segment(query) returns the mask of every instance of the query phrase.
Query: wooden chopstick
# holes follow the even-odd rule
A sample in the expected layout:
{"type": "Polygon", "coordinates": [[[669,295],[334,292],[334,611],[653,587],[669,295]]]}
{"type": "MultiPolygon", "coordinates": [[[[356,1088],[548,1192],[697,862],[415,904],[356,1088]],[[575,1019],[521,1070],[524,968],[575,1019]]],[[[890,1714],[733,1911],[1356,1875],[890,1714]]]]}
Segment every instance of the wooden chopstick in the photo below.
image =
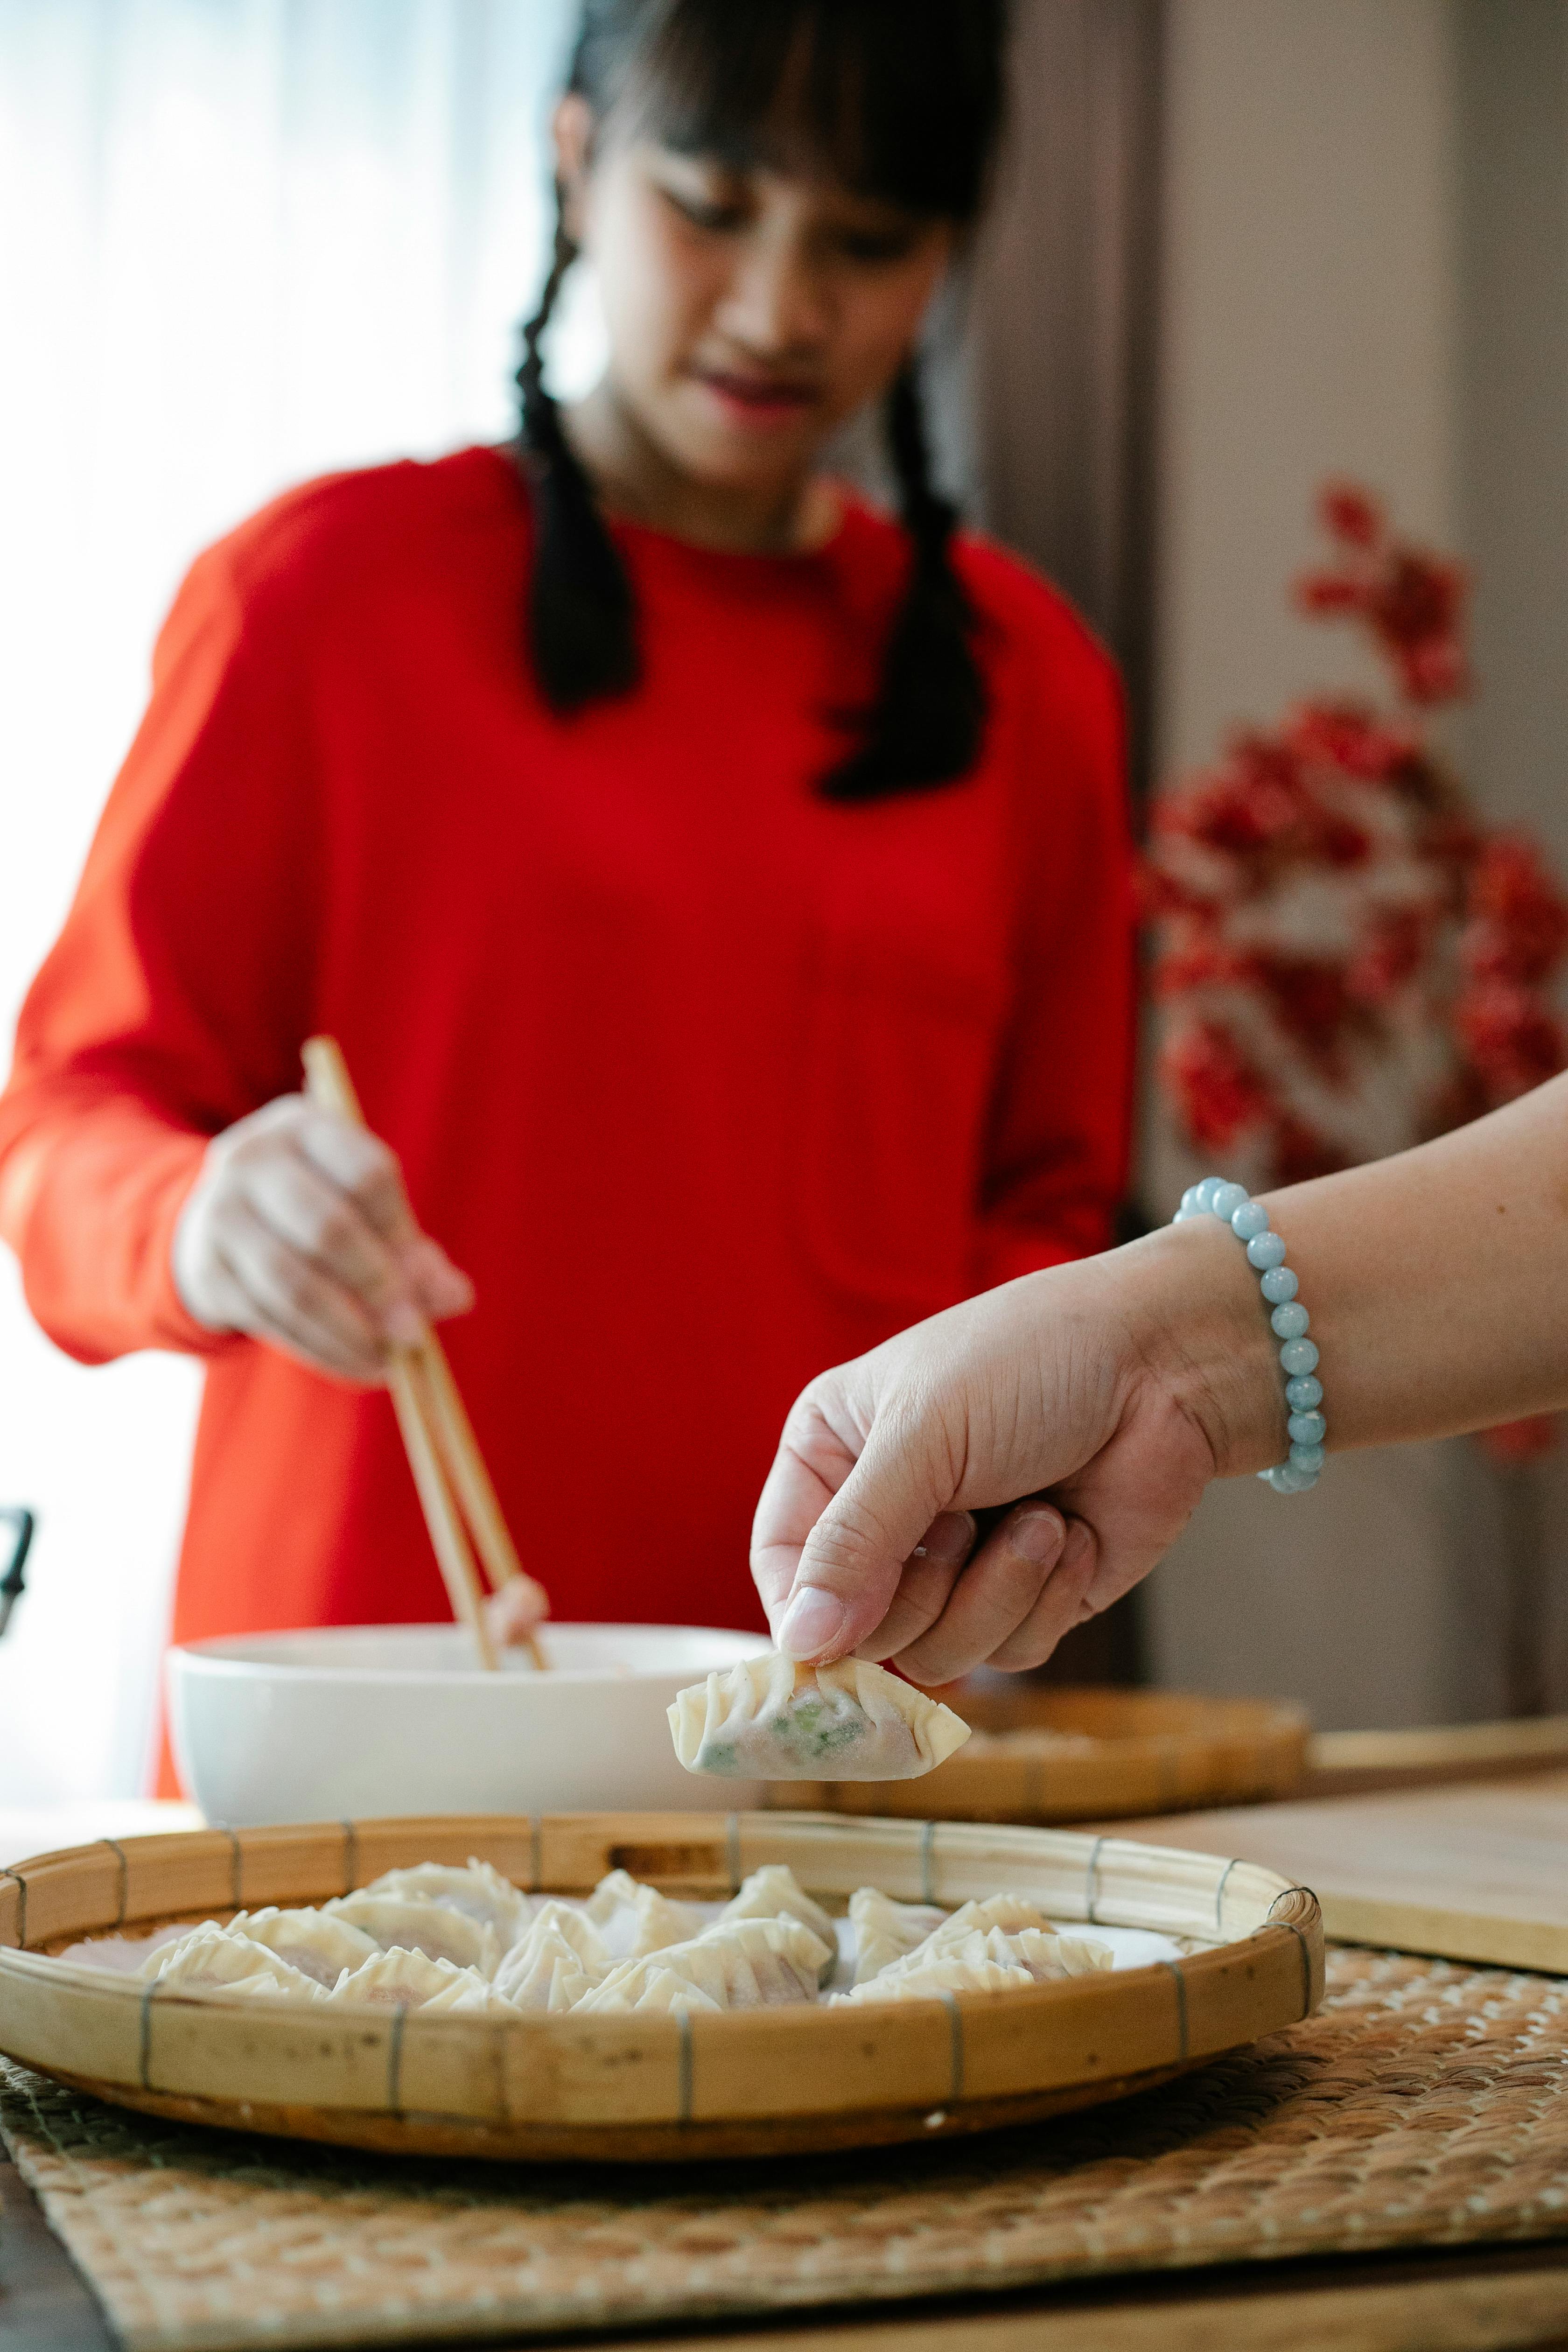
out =
{"type": "MultiPolygon", "coordinates": [[[[461,1504],[496,1589],[523,1574],[494,1489],[444,1350],[434,1332],[416,1346],[393,1349],[388,1383],[419,1498],[455,1616],[470,1629],[482,1666],[493,1672],[499,1668],[477,1567],[451,1488],[461,1504]]],[[[363,1112],[341,1050],[331,1036],[307,1039],[301,1049],[309,1095],[325,1108],[363,1126],[363,1112]]],[[[535,1667],[544,1671],[548,1664],[535,1636],[524,1641],[535,1667]]]]}
{"type": "MultiPolygon", "coordinates": [[[[438,1337],[433,1332],[416,1355],[441,1457],[493,1588],[498,1591],[511,1581],[526,1579],[458,1385],[438,1337]]],[[[522,1643],[537,1670],[548,1671],[548,1662],[535,1635],[528,1634],[522,1643]]]]}

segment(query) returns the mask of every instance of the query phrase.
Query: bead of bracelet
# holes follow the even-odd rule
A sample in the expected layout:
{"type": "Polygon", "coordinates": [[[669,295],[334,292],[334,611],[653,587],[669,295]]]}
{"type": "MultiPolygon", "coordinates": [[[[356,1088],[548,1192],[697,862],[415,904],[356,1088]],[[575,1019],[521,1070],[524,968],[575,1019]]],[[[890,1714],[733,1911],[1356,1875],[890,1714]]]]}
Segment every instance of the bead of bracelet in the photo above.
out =
{"type": "Polygon", "coordinates": [[[1320,1360],[1318,1346],[1307,1336],[1311,1318],[1298,1299],[1299,1277],[1284,1264],[1288,1248],[1282,1237],[1270,1230],[1268,1211],[1240,1185],[1212,1175],[1187,1188],[1172,1222],[1178,1223],[1208,1214],[1227,1224],[1245,1246],[1248,1262],[1259,1276],[1259,1286],[1274,1334],[1279,1341],[1279,1359],[1285,1381],[1289,1450],[1286,1460],[1257,1474],[1278,1493],[1291,1494],[1311,1491],[1324,1465],[1327,1423],[1321,1410],[1323,1387],[1315,1376],[1320,1360]]]}

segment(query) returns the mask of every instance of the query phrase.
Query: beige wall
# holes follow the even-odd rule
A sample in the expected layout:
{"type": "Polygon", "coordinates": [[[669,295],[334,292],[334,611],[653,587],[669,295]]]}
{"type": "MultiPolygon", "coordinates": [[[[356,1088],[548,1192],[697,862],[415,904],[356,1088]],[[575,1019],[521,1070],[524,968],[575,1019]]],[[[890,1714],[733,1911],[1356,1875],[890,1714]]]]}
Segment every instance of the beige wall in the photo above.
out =
{"type": "MultiPolygon", "coordinates": [[[[1207,757],[1235,719],[1264,719],[1315,684],[1375,683],[1342,634],[1290,616],[1287,580],[1310,551],[1310,501],[1325,475],[1346,472],[1380,488],[1403,522],[1447,544],[1490,530],[1486,646],[1513,647],[1525,604],[1568,567],[1550,524],[1521,539],[1517,518],[1541,505],[1521,485],[1524,424],[1568,467],[1568,374],[1559,385],[1533,323],[1542,295],[1521,288],[1521,313],[1506,290],[1517,241],[1508,215],[1528,209],[1532,188],[1556,206],[1539,269],[1565,255],[1561,89],[1529,118],[1544,172],[1515,150],[1503,184],[1494,168],[1500,123],[1520,138],[1518,99],[1561,54],[1557,0],[1169,0],[1158,732],[1165,772],[1207,757]],[[1489,108],[1473,51],[1507,34],[1489,108]],[[1499,519],[1504,490],[1513,497],[1514,527],[1499,519]],[[1515,328],[1500,353],[1499,315],[1515,328]]],[[[1146,1593],[1151,1664],[1164,1683],[1300,1693],[1324,1726],[1409,1721],[1500,1710],[1507,1565],[1499,1490],[1465,1444],[1334,1462],[1316,1495],[1282,1500],[1247,1481],[1215,1490],[1146,1593]]],[[[1552,698],[1563,695],[1562,656],[1544,677],[1543,646],[1568,630],[1568,602],[1529,622],[1532,664],[1514,658],[1460,734],[1490,803],[1566,837],[1552,698]]],[[[1154,1134],[1145,1159],[1149,1210],[1166,1215],[1192,1171],[1154,1134]]]]}

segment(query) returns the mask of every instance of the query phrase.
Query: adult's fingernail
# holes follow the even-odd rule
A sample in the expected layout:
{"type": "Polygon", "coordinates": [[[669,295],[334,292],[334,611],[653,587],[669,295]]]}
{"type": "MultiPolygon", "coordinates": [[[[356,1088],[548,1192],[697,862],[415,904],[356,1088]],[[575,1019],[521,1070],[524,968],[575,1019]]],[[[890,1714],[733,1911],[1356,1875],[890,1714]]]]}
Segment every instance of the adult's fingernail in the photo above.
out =
{"type": "Polygon", "coordinates": [[[784,1654],[798,1659],[810,1659],[837,1645],[847,1618],[844,1604],[834,1595],[819,1588],[802,1586],[795,1591],[778,1629],[777,1646],[784,1654]]]}
{"type": "Polygon", "coordinates": [[[976,1532],[975,1521],[967,1511],[942,1513],[930,1527],[919,1549],[923,1556],[944,1565],[963,1563],[973,1548],[976,1532]]]}
{"type": "Polygon", "coordinates": [[[1062,1548],[1066,1534],[1065,1521],[1059,1513],[1048,1507],[1022,1513],[1009,1523],[1007,1534],[1010,1546],[1026,1559],[1035,1564],[1045,1565],[1054,1560],[1062,1548]]]}

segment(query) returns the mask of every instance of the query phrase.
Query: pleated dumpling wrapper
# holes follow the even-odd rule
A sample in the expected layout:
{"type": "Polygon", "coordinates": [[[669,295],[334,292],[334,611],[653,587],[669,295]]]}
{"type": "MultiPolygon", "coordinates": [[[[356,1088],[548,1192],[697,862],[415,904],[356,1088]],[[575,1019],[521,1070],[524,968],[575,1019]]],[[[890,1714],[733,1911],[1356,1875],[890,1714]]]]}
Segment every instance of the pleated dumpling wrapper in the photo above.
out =
{"type": "Polygon", "coordinates": [[[855,1937],[855,1976],[857,1983],[865,1982],[916,1948],[942,1924],[945,1915],[936,1906],[900,1903],[871,1886],[858,1889],[849,1898],[848,1914],[855,1937]]]}
{"type": "Polygon", "coordinates": [[[490,1865],[471,1857],[464,1867],[428,1863],[387,1872],[358,1892],[369,1896],[429,1900],[468,1916],[480,1926],[489,1925],[495,1929],[502,1953],[519,1939],[527,1925],[532,1908],[527,1897],[490,1865]]]}
{"type": "Polygon", "coordinates": [[[946,1940],[934,1935],[914,1951],[868,1979],[858,1979],[850,1992],[832,1998],[861,2003],[928,1998],[953,1991],[1016,1989],[1110,1968],[1112,1956],[1108,1947],[1088,1939],[1066,1938],[1030,1926],[1009,1932],[994,1926],[946,1940]]]}
{"type": "Polygon", "coordinates": [[[363,1889],[330,1901],[321,1907],[330,1916],[345,1919],[368,1936],[383,1952],[395,1948],[420,1952],[432,1959],[446,1959],[458,1968],[475,1967],[487,1978],[493,1977],[501,1955],[500,1941],[493,1926],[426,1895],[398,1896],[363,1889]]]}
{"type": "Polygon", "coordinates": [[[701,1930],[702,1916],[689,1906],[673,1901],[650,1885],[635,1880],[623,1869],[616,1869],[600,1881],[585,1906],[585,1916],[600,1935],[611,1960],[637,1958],[691,1938],[701,1930]]]}
{"type": "Polygon", "coordinates": [[[289,1964],[330,1990],[345,1969],[354,1969],[381,1948],[373,1937],[346,1920],[316,1908],[280,1908],[272,1906],[253,1913],[240,1912],[229,1923],[228,1932],[262,1946],[289,1964]]]}
{"type": "Polygon", "coordinates": [[[792,1917],[718,1922],[696,1938],[618,1965],[577,2004],[581,2011],[628,2011],[638,2007],[676,2005],[668,1977],[705,1996],[689,2006],[746,2009],[813,2000],[832,1951],[812,1929],[792,1917]]]}
{"type": "Polygon", "coordinates": [[[282,1996],[310,2002],[326,1997],[321,1983],[265,1947],[215,1922],[199,1925],[179,1941],[156,1948],[139,1970],[143,1977],[156,1979],[168,1991],[212,1996],[243,1995],[282,1996]]]}
{"type": "Polygon", "coordinates": [[[345,1972],[324,1999],[332,2003],[357,2003],[440,2011],[459,2011],[498,2014],[515,2013],[515,2006],[495,1995],[487,1977],[479,1969],[433,1958],[417,1949],[395,1948],[377,1952],[356,1969],[345,1972]]]}
{"type": "Polygon", "coordinates": [[[917,1777],[933,1769],[969,1738],[969,1727],[952,1711],[876,1664],[849,1657],[821,1667],[800,1665],[780,1654],[747,1658],[679,1694],[668,1712],[678,1759],[689,1771],[745,1779],[884,1781],[917,1777]]]}

